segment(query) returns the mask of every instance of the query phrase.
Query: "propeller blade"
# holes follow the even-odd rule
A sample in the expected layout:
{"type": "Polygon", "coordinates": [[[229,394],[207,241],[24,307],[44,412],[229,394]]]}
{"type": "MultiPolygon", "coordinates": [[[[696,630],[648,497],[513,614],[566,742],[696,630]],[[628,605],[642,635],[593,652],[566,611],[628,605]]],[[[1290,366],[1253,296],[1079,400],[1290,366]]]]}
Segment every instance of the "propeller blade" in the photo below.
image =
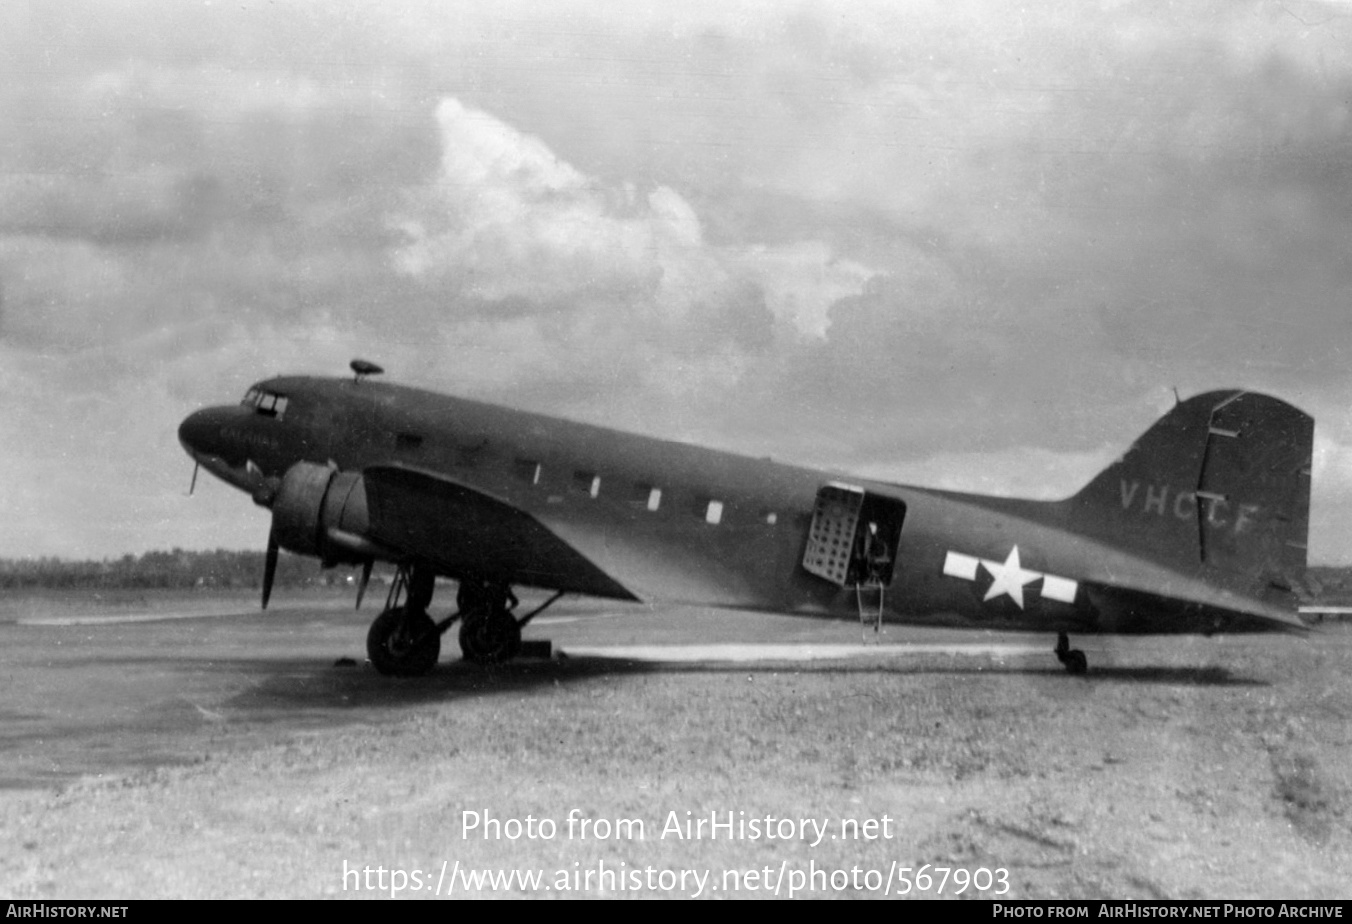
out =
{"type": "Polygon", "coordinates": [[[356,600],[356,609],[360,610],[363,598],[368,586],[372,571],[374,560],[368,558],[364,563],[356,600]]]}
{"type": "Polygon", "coordinates": [[[193,494],[195,489],[195,485],[200,467],[200,463],[195,463],[195,464],[190,484],[189,497],[193,494]]]}
{"type": "Polygon", "coordinates": [[[266,610],[270,598],[276,571],[278,556],[278,545],[275,533],[270,532],[268,542],[265,561],[265,567],[262,591],[262,608],[266,610]]]}

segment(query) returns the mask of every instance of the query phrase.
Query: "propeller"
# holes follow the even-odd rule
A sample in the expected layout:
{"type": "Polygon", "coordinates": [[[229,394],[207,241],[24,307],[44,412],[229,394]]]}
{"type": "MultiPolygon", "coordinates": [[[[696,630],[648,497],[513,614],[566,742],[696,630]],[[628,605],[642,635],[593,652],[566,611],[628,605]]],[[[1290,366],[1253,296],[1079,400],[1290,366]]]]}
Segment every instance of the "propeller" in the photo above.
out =
{"type": "Polygon", "coordinates": [[[360,610],[363,598],[368,586],[374,563],[374,559],[368,558],[364,562],[356,599],[356,609],[360,610]]]}
{"type": "Polygon", "coordinates": [[[265,611],[269,602],[276,571],[279,548],[275,533],[270,531],[267,545],[262,593],[262,607],[265,611]]]}

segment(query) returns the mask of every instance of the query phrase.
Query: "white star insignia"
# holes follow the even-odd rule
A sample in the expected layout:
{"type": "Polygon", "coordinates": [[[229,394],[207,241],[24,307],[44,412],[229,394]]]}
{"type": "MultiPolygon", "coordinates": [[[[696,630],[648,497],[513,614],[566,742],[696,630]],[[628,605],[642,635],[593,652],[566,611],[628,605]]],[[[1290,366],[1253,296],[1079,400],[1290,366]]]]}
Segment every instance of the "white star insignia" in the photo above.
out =
{"type": "Polygon", "coordinates": [[[1074,605],[1078,591],[1078,582],[1064,577],[1026,569],[1022,566],[1017,545],[1015,545],[1003,563],[948,550],[942,569],[945,575],[976,582],[980,568],[984,567],[993,579],[982,602],[987,602],[1001,595],[1008,595],[1020,609],[1024,608],[1023,586],[1042,579],[1041,595],[1043,599],[1074,605]]]}
{"type": "Polygon", "coordinates": [[[989,601],[1003,594],[1008,595],[1021,610],[1024,605],[1023,586],[1043,576],[1038,572],[1022,569],[1017,545],[1015,544],[1003,564],[983,560],[982,564],[992,576],[993,580],[983,600],[989,601]]]}

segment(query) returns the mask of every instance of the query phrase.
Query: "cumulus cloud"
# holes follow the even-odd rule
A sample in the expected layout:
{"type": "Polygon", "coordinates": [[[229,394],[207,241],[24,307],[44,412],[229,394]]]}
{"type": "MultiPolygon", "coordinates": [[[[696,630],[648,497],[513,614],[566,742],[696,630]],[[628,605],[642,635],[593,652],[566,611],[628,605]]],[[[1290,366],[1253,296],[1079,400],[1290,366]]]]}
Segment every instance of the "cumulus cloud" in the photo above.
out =
{"type": "Polygon", "coordinates": [[[470,325],[463,331],[496,356],[515,355],[514,369],[551,370],[554,378],[630,375],[668,397],[686,399],[705,388],[725,389],[735,384],[746,365],[781,338],[821,338],[827,329],[832,304],[861,290],[873,272],[858,262],[838,257],[821,241],[781,244],[711,244],[694,207],[676,190],[659,184],[645,190],[630,182],[608,185],[561,161],[541,139],[522,132],[490,114],[448,97],[436,107],[442,154],[436,177],[408,195],[391,223],[406,239],[392,254],[399,271],[445,300],[438,325],[470,325]]]}
{"type": "Polygon", "coordinates": [[[521,132],[492,115],[448,98],[436,108],[442,148],[439,173],[427,188],[414,193],[394,224],[409,239],[396,253],[397,266],[406,273],[483,303],[576,298],[579,310],[596,299],[619,295],[630,301],[632,310],[678,319],[735,299],[748,284],[760,287],[771,312],[801,332],[820,336],[827,325],[826,315],[834,301],[859,290],[872,273],[858,263],[837,258],[822,242],[801,242],[786,246],[717,247],[707,242],[696,210],[673,188],[658,185],[644,192],[631,183],[608,187],[561,161],[539,138],[521,132]]]}
{"type": "Polygon", "coordinates": [[[515,298],[575,297],[592,291],[651,289],[660,284],[660,249],[699,246],[699,222],[674,192],[658,189],[641,201],[630,188],[610,197],[557,157],[537,138],[520,133],[494,117],[447,98],[436,109],[443,153],[439,173],[426,190],[410,196],[409,210],[396,224],[410,239],[397,253],[398,267],[411,275],[427,278],[443,288],[493,303],[515,298]]]}

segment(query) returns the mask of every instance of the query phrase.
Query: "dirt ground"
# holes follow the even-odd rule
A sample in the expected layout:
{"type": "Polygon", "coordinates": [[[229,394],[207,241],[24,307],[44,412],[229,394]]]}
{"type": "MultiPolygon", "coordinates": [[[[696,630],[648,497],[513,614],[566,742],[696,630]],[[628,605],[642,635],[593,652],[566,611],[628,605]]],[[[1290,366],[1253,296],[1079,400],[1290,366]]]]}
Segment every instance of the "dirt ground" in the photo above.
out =
{"type": "Polygon", "coordinates": [[[251,600],[132,597],[7,601],[0,613],[0,892],[14,898],[588,896],[921,897],[943,897],[1346,898],[1352,894],[1352,723],[1352,628],[1340,623],[1300,637],[1077,639],[1092,665],[1088,678],[1066,676],[1049,652],[1052,638],[885,627],[880,646],[858,656],[811,660],[645,662],[597,655],[597,645],[753,643],[858,644],[859,627],[730,612],[630,609],[585,602],[560,605],[527,634],[553,640],[556,657],[487,671],[456,661],[452,636],[433,675],[410,681],[378,677],[360,655],[372,609],[354,615],[349,599],[308,597],[259,616],[251,600]]]}

